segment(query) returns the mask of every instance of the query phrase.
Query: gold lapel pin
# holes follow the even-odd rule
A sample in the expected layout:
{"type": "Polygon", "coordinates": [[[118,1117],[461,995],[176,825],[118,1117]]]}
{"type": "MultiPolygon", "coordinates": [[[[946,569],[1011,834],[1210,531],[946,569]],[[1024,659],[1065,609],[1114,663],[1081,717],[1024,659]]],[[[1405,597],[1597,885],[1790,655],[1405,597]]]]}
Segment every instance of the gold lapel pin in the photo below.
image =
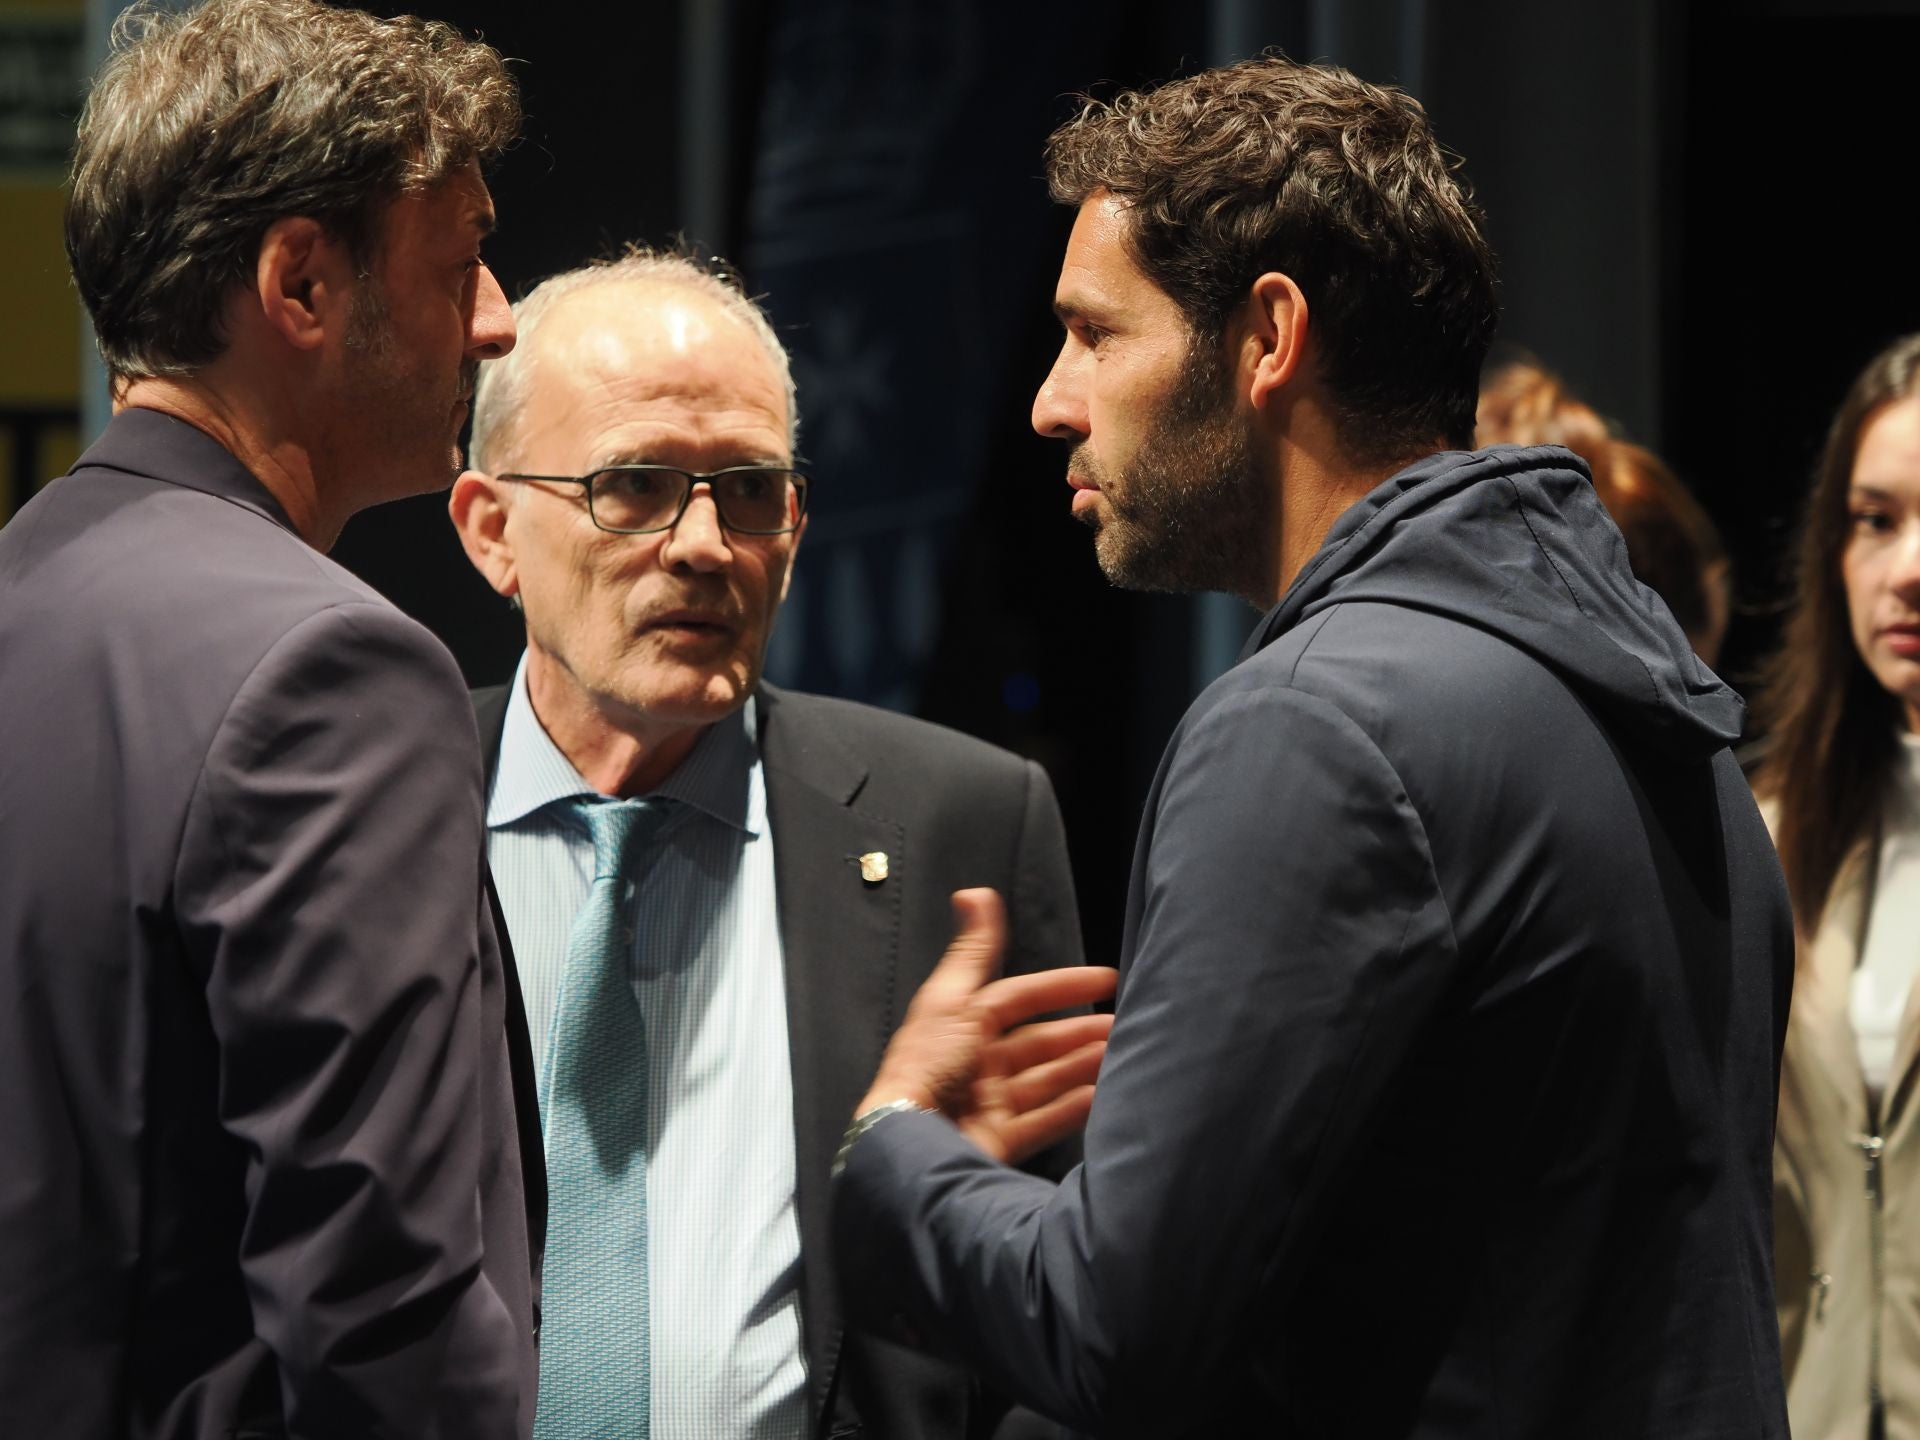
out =
{"type": "Polygon", "coordinates": [[[885,851],[873,851],[858,856],[858,863],[862,880],[869,884],[877,884],[886,880],[889,874],[889,857],[885,851]]]}

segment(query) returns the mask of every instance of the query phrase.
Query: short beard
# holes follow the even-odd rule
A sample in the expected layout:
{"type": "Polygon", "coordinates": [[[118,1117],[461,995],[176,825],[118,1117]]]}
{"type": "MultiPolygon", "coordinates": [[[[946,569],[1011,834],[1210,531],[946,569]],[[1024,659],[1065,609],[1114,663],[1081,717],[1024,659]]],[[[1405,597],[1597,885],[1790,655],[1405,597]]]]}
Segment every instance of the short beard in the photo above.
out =
{"type": "MultiPolygon", "coordinates": [[[[423,493],[449,485],[462,469],[462,457],[455,443],[437,455],[441,467],[437,476],[425,467],[429,462],[423,447],[432,442],[434,400],[418,366],[410,367],[397,338],[388,301],[378,279],[363,274],[351,294],[343,343],[352,356],[352,381],[360,395],[357,421],[363,433],[377,442],[382,455],[410,468],[418,463],[417,478],[404,493],[423,493]]],[[[471,396],[477,373],[477,361],[464,361],[459,377],[462,395],[471,396]]],[[[449,411],[459,397],[447,394],[444,398],[449,411]]]]}
{"type": "Polygon", "coordinates": [[[1151,421],[1140,447],[1111,486],[1084,451],[1072,464],[1101,485],[1104,505],[1088,509],[1083,516],[1096,530],[1095,553],[1110,582],[1123,588],[1178,593],[1224,591],[1262,607],[1270,602],[1273,489],[1258,469],[1247,424],[1236,415],[1219,344],[1195,337],[1177,386],[1151,421]]]}

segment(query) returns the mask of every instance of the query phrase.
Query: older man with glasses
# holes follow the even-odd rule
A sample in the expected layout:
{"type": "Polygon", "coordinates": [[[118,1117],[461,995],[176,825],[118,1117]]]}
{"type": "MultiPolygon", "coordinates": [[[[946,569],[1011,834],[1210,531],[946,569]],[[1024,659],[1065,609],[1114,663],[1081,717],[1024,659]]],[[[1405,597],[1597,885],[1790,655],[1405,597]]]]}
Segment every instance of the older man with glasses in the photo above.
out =
{"type": "Polygon", "coordinates": [[[843,1328],[826,1249],[829,1172],[843,1127],[905,1005],[943,945],[953,889],[989,885],[1010,897],[1009,972],[1076,963],[1081,945],[1062,828],[1048,779],[1038,767],[956,733],[856,704],[778,690],[760,679],[764,653],[806,523],[807,478],[794,468],[795,401],[788,359],[764,315],[726,275],[676,255],[641,252],[547,280],[516,308],[520,346],[479,379],[470,469],[454,487],[450,510],[472,563],[524,612],[528,649],[511,685],[476,697],[488,754],[490,853],[519,955],[552,1177],[538,1435],[687,1437],[958,1436],[986,1433],[997,1407],[961,1372],[843,1328]]]}

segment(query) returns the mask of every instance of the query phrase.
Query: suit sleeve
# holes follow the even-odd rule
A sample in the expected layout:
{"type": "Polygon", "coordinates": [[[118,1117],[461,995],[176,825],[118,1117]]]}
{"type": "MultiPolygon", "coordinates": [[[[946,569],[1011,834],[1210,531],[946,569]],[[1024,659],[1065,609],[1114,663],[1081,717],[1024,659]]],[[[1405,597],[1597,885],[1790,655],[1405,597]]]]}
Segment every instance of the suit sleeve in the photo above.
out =
{"type": "Polygon", "coordinates": [[[1262,1329],[1255,1305],[1282,1301],[1407,1046],[1456,970],[1452,936],[1419,819],[1391,766],[1353,722],[1327,703],[1287,689],[1232,693],[1194,720],[1175,742],[1149,822],[1139,926],[1085,1143],[1086,1162],[1058,1186],[995,1165],[937,1116],[899,1115],[880,1122],[853,1150],[836,1198],[836,1243],[851,1303],[874,1314],[899,1313],[1006,1393],[1077,1428],[1115,1436],[1170,1434],[1216,1377],[1236,1337],[1262,1329]]]}
{"type": "Polygon", "coordinates": [[[481,1274],[480,1125],[483,1054],[479,924],[483,830],[475,723],[451,659],[425,631],[393,609],[357,603],[321,612],[285,635],[235,695],[207,758],[183,836],[177,903],[191,953],[204,968],[208,1009],[217,1043],[222,1122],[250,1155],[241,1261],[257,1332],[278,1358],[289,1434],[306,1437],[483,1437],[515,1435],[519,1405],[515,1323],[481,1274]]]}

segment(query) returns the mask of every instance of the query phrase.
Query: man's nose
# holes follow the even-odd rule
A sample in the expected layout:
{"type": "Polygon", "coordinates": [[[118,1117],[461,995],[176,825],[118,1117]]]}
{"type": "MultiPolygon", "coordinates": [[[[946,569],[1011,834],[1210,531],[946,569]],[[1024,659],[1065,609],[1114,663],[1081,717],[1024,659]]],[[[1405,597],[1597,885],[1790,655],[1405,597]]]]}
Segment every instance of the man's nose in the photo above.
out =
{"type": "Polygon", "coordinates": [[[1043,437],[1067,439],[1086,438],[1090,432],[1077,365],[1070,359],[1065,345],[1036,394],[1031,419],[1033,429],[1043,437]]]}
{"type": "Polygon", "coordinates": [[[671,567],[684,567],[699,572],[709,572],[723,568],[731,562],[732,552],[709,484],[701,481],[695,488],[679,520],[669,533],[661,554],[662,562],[671,567]]]}
{"type": "Polygon", "coordinates": [[[516,342],[517,330],[511,307],[490,268],[483,264],[479,267],[473,314],[469,329],[469,355],[476,359],[498,359],[513,349],[516,342]]]}

